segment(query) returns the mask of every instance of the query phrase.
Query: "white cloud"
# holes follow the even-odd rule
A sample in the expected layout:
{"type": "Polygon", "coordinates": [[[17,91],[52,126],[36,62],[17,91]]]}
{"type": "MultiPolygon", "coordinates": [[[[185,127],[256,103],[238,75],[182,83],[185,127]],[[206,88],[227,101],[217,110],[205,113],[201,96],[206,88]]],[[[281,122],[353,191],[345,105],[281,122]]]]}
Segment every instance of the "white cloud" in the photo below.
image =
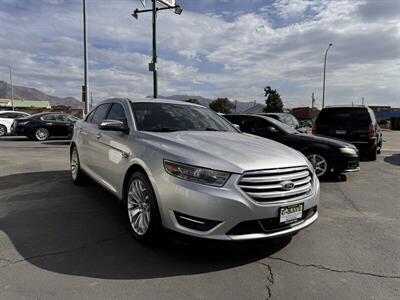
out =
{"type": "MultiPolygon", "coordinates": [[[[400,64],[400,39],[397,14],[379,5],[379,18],[367,18],[376,5],[376,1],[330,1],[278,0],[272,6],[285,22],[276,27],[277,20],[265,13],[265,9],[241,15],[229,21],[220,15],[196,13],[186,10],[180,17],[168,12],[160,13],[158,34],[160,67],[159,77],[161,94],[198,94],[211,97],[227,96],[233,99],[251,100],[263,98],[263,87],[268,84],[278,89],[287,105],[308,105],[312,91],[320,98],[321,92],[323,54],[329,42],[334,44],[328,55],[327,94],[327,103],[348,103],[365,96],[370,104],[384,104],[397,105],[400,88],[398,84],[398,76],[400,64]],[[292,17],[299,20],[287,23],[292,17]]],[[[7,64],[13,62],[16,84],[30,85],[58,95],[79,97],[82,80],[82,26],[80,1],[67,8],[57,0],[51,5],[32,7],[29,13],[3,10],[0,4],[0,75],[0,79],[7,80],[7,64]]],[[[115,1],[97,1],[89,6],[90,76],[91,88],[96,99],[119,96],[140,97],[152,94],[151,73],[147,70],[150,61],[151,37],[150,15],[142,14],[137,21],[129,15],[137,4],[127,0],[115,1]]]]}

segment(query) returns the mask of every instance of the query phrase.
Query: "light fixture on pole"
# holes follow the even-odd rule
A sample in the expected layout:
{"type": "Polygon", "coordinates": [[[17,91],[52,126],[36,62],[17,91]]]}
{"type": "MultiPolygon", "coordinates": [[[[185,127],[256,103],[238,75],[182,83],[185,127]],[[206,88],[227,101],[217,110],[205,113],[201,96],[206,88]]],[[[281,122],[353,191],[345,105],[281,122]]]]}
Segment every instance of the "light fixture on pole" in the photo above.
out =
{"type": "MultiPolygon", "coordinates": [[[[153,72],[153,98],[158,98],[158,76],[157,53],[157,28],[156,24],[157,16],[157,12],[161,10],[167,10],[174,9],[175,14],[180,15],[183,10],[180,5],[176,5],[175,0],[152,0],[152,9],[148,9],[140,10],[136,8],[131,15],[136,19],[138,19],[138,14],[146,12],[152,12],[152,60],[149,64],[149,71],[153,72]],[[165,7],[157,7],[157,3],[161,4],[165,7]]],[[[142,4],[145,5],[145,1],[140,0],[142,4]]]]}
{"type": "Polygon", "coordinates": [[[322,108],[324,108],[325,102],[325,88],[326,72],[326,67],[327,55],[328,51],[333,44],[331,43],[330,42],[325,52],[324,61],[324,66],[323,81],[323,85],[322,102],[322,108]]]}

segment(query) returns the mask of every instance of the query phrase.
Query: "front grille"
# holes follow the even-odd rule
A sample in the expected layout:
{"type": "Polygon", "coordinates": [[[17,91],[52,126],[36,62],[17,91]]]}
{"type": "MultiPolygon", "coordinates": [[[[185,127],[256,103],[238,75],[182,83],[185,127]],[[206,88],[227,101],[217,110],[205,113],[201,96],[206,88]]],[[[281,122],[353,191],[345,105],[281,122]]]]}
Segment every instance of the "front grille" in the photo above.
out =
{"type": "Polygon", "coordinates": [[[253,171],[245,172],[239,182],[239,187],[251,198],[258,202],[269,202],[287,200],[295,200],[310,194],[312,187],[312,173],[306,165],[301,167],[284,168],[253,171]]]}

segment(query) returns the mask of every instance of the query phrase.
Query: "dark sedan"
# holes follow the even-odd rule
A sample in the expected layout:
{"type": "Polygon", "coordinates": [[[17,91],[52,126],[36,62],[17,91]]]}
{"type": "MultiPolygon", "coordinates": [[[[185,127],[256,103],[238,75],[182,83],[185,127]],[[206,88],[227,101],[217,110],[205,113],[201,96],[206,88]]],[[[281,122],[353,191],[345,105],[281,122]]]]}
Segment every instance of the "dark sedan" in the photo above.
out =
{"type": "Polygon", "coordinates": [[[239,125],[241,130],[246,133],[252,134],[271,139],[284,144],[301,152],[309,159],[313,166],[318,177],[324,177],[336,173],[359,171],[359,160],[358,151],[355,146],[346,142],[336,139],[320,137],[311,135],[303,134],[281,122],[265,116],[255,115],[236,114],[223,116],[232,123],[239,125]]]}
{"type": "Polygon", "coordinates": [[[69,138],[72,136],[74,124],[78,118],[74,116],[68,114],[60,113],[48,113],[41,113],[33,115],[28,117],[17,119],[13,122],[11,130],[14,135],[25,136],[33,140],[44,141],[51,137],[65,137],[69,138]]]}

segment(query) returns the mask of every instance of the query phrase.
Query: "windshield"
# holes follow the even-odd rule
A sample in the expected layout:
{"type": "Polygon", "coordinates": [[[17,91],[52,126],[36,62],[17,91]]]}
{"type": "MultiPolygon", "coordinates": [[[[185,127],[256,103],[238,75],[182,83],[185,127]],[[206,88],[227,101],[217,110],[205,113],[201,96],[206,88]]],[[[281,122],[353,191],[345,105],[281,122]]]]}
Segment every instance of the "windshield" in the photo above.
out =
{"type": "Polygon", "coordinates": [[[131,104],[134,114],[136,123],[138,130],[145,131],[169,132],[176,131],[222,131],[237,132],[237,130],[229,124],[226,120],[207,108],[196,106],[165,103],[154,103],[145,102],[141,103],[133,103],[131,104]]]}
{"type": "Polygon", "coordinates": [[[290,134],[299,134],[299,131],[298,131],[292,127],[280,121],[276,120],[275,119],[270,117],[266,117],[270,123],[274,123],[272,124],[277,127],[283,131],[284,132],[290,134]]]}

